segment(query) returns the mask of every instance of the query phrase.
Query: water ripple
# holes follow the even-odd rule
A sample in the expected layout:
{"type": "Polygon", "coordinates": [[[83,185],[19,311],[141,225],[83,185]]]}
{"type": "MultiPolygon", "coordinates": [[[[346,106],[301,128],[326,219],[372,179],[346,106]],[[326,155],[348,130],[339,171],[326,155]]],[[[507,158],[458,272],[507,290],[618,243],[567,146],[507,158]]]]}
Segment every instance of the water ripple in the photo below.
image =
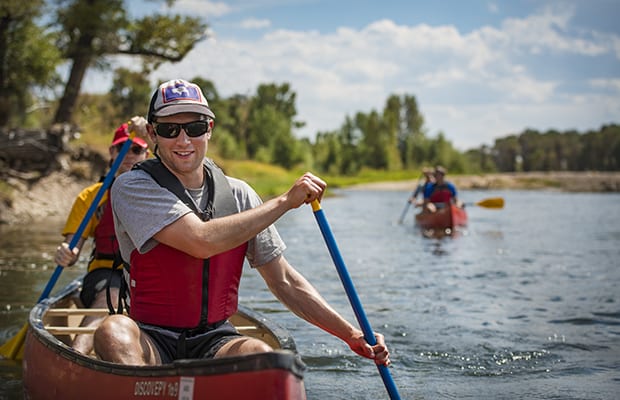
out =
{"type": "MultiPolygon", "coordinates": [[[[522,374],[534,374],[544,372],[549,372],[552,365],[558,361],[557,357],[551,354],[547,350],[531,351],[517,351],[505,349],[488,352],[482,351],[471,354],[461,354],[457,352],[449,351],[428,351],[420,353],[415,362],[422,364],[433,364],[435,368],[446,368],[454,371],[458,370],[467,376],[484,376],[489,377],[522,374]]],[[[480,350],[486,350],[483,345],[480,350]]]]}
{"type": "MultiPolygon", "coordinates": [[[[559,319],[547,321],[550,323],[557,324],[587,325],[596,325],[615,326],[620,326],[620,321],[612,321],[604,319],[593,318],[583,317],[578,318],[559,319]]],[[[597,315],[602,316],[600,313],[597,315]]]]}
{"type": "Polygon", "coordinates": [[[563,342],[554,342],[547,345],[545,349],[557,351],[575,350],[588,351],[593,352],[591,351],[605,350],[609,349],[609,346],[590,344],[577,343],[563,342]]]}

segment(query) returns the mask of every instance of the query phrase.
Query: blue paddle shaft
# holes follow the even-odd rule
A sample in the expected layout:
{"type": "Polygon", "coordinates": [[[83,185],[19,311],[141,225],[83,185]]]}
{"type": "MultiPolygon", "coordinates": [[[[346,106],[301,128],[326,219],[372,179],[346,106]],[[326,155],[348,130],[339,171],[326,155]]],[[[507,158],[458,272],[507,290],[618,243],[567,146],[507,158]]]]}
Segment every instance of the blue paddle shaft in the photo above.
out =
{"type": "Polygon", "coordinates": [[[376,345],[376,340],[375,336],[363,309],[363,307],[355,289],[351,278],[346,267],[342,257],[339,251],[334,237],[322,209],[315,212],[315,216],[319,225],[320,229],[335,265],[338,273],[357,319],[364,334],[365,340],[372,346],[376,345]]]}
{"type": "MultiPolygon", "coordinates": [[[[82,235],[105,193],[112,183],[114,179],[116,172],[120,166],[132,143],[133,134],[123,145],[112,165],[94,199],[81,222],[77,230],[74,234],[69,244],[69,248],[72,249],[76,247],[82,235]]],[[[50,296],[51,292],[64,268],[58,264],[56,268],[37,302],[38,303],[50,296]]]]}
{"type": "MultiPolygon", "coordinates": [[[[321,208],[316,202],[313,206],[313,211],[318,224],[345,290],[362,331],[365,339],[372,347],[377,344],[373,331],[367,318],[350,276],[341,255],[327,220],[321,208]]],[[[383,365],[377,365],[377,367],[390,397],[390,399],[399,400],[400,396],[387,366],[383,365]]]]}

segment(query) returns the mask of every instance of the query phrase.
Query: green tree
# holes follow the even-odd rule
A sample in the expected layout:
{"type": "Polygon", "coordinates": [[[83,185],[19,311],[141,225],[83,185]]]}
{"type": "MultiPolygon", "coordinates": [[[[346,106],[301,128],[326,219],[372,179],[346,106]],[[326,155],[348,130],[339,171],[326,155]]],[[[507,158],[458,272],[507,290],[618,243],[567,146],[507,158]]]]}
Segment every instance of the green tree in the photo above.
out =
{"type": "Polygon", "coordinates": [[[428,152],[428,141],[424,131],[424,118],[419,109],[416,98],[411,95],[405,95],[403,105],[405,117],[405,129],[402,130],[399,139],[399,144],[404,166],[409,167],[422,164],[426,159],[428,152]]]}
{"type": "Polygon", "coordinates": [[[341,168],[342,160],[341,143],[338,132],[331,131],[333,132],[317,132],[316,139],[313,148],[314,159],[316,168],[321,172],[336,175],[343,173],[341,168]]]}
{"type": "Polygon", "coordinates": [[[338,146],[339,161],[338,165],[338,172],[347,175],[352,175],[360,171],[362,166],[359,145],[361,138],[361,132],[355,126],[353,121],[348,116],[340,131],[338,146]]]}
{"type": "MultiPolygon", "coordinates": [[[[3,0],[0,4],[0,126],[15,125],[25,125],[28,111],[48,106],[44,104],[37,104],[37,100],[33,95],[33,91],[37,90],[41,93],[51,88],[58,82],[59,78],[55,71],[60,62],[60,54],[54,44],[54,34],[36,25],[36,20],[40,17],[44,4],[44,0],[3,0]]],[[[43,99],[37,99],[41,103],[43,99]]]]}
{"type": "Polygon", "coordinates": [[[517,135],[511,135],[506,137],[497,139],[495,140],[493,153],[495,161],[495,164],[500,172],[515,172],[519,170],[518,164],[522,157],[521,152],[521,147],[519,144],[517,135]]]}
{"type": "Polygon", "coordinates": [[[492,154],[493,149],[487,145],[483,145],[480,149],[472,149],[467,151],[464,155],[467,161],[467,165],[469,166],[468,173],[483,173],[496,172],[496,167],[493,158],[492,154]]]}
{"type": "Polygon", "coordinates": [[[519,148],[518,152],[522,161],[522,171],[542,171],[546,169],[544,166],[546,162],[547,145],[546,144],[538,131],[529,129],[519,135],[517,140],[519,148]]]}
{"type": "Polygon", "coordinates": [[[120,68],[115,71],[112,86],[110,92],[111,99],[116,109],[116,117],[121,120],[129,118],[135,115],[145,116],[146,115],[149,102],[152,95],[152,89],[147,75],[143,72],[137,72],[131,71],[125,68],[120,68]]]}
{"type": "Polygon", "coordinates": [[[366,114],[358,112],[355,117],[355,124],[362,133],[362,141],[361,139],[363,160],[365,166],[375,169],[388,169],[389,164],[387,146],[389,142],[389,134],[383,129],[379,115],[374,109],[370,114],[366,114]]]}
{"type": "Polygon", "coordinates": [[[296,94],[287,82],[281,85],[273,84],[261,84],[257,89],[256,96],[252,99],[246,140],[248,158],[267,162],[271,162],[289,168],[302,160],[299,150],[296,144],[297,139],[292,135],[292,130],[296,123],[294,119],[297,112],[295,104],[296,94]]]}
{"type": "Polygon", "coordinates": [[[603,127],[598,131],[591,131],[584,134],[582,138],[583,146],[583,150],[580,156],[580,163],[583,170],[616,171],[620,170],[620,127],[617,125],[608,125],[603,127]]]}
{"type": "MultiPolygon", "coordinates": [[[[64,57],[71,61],[70,74],[54,118],[55,122],[66,122],[70,121],[83,79],[88,69],[94,66],[106,68],[106,57],[123,54],[142,57],[147,72],[165,61],[180,61],[205,35],[206,24],[202,23],[199,18],[190,17],[154,15],[131,21],[127,16],[124,2],[120,0],[56,0],[55,24],[59,29],[58,47],[63,53],[64,57]]],[[[174,0],[168,0],[167,4],[172,4],[174,0]]]]}
{"type": "Polygon", "coordinates": [[[393,170],[401,169],[404,162],[401,151],[400,151],[401,138],[406,130],[406,125],[401,117],[401,104],[400,99],[396,96],[390,96],[387,101],[383,111],[382,122],[383,129],[385,132],[385,143],[388,160],[388,169],[393,170]]]}
{"type": "Polygon", "coordinates": [[[603,170],[610,171],[620,171],[620,126],[613,124],[604,126],[601,129],[602,140],[606,145],[604,160],[604,164],[602,166],[603,170]]]}
{"type": "Polygon", "coordinates": [[[230,132],[232,137],[237,145],[237,154],[236,158],[241,159],[249,158],[248,150],[248,146],[250,131],[250,115],[252,107],[252,99],[245,95],[237,94],[219,104],[223,105],[219,109],[225,110],[225,119],[221,119],[219,112],[216,116],[216,124],[223,127],[230,132]]]}
{"type": "Polygon", "coordinates": [[[465,161],[465,157],[461,154],[453,147],[452,143],[445,138],[445,134],[443,132],[439,132],[436,139],[430,141],[429,152],[429,156],[428,160],[433,164],[440,164],[447,168],[450,172],[461,173],[465,171],[467,162],[465,161]]]}

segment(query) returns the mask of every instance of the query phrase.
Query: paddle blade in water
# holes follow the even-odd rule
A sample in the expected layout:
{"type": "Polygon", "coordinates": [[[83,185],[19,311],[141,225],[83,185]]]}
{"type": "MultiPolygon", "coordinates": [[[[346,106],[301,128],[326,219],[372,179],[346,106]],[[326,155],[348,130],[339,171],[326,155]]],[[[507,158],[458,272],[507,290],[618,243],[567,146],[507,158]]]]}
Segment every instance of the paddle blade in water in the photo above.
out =
{"type": "Polygon", "coordinates": [[[499,209],[504,207],[504,199],[500,197],[496,198],[491,198],[485,199],[476,203],[477,206],[488,208],[495,208],[499,209]]]}
{"type": "Polygon", "coordinates": [[[23,352],[25,339],[28,327],[26,323],[16,335],[5,343],[0,347],[0,356],[5,359],[17,360],[21,360],[23,356],[23,352]]]}

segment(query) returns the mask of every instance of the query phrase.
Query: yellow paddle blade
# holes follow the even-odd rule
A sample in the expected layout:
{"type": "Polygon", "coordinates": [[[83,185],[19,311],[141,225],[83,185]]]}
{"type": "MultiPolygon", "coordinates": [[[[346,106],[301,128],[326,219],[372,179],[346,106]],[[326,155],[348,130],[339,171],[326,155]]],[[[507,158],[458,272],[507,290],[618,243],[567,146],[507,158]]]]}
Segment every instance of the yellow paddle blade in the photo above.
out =
{"type": "Polygon", "coordinates": [[[23,359],[24,344],[26,335],[29,325],[25,324],[14,337],[9,340],[0,347],[0,354],[4,359],[19,360],[23,359]]]}
{"type": "Polygon", "coordinates": [[[490,208],[495,208],[499,209],[504,207],[504,199],[500,197],[496,197],[498,198],[490,198],[482,200],[474,204],[481,207],[490,208]]]}

